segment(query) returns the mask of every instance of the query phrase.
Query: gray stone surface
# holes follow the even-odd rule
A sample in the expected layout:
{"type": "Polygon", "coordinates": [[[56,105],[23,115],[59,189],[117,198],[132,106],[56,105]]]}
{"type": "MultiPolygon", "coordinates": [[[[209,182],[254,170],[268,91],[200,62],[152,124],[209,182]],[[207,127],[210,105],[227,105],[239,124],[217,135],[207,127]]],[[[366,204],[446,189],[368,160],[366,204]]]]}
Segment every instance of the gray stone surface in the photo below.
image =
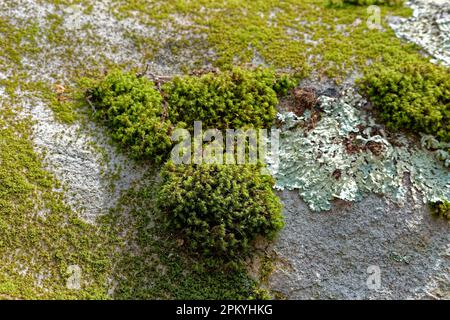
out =
{"type": "Polygon", "coordinates": [[[331,210],[326,212],[312,212],[295,191],[284,191],[279,193],[283,201],[286,225],[274,248],[278,260],[276,269],[270,278],[269,287],[290,299],[421,299],[450,298],[450,240],[449,225],[447,221],[433,217],[425,206],[413,210],[407,205],[400,207],[374,195],[368,196],[360,202],[349,204],[341,201],[335,202],[331,210]],[[370,275],[367,271],[369,266],[378,266],[380,270],[381,287],[376,290],[369,289],[366,283],[370,275]]]}
{"type": "Polygon", "coordinates": [[[390,25],[394,30],[398,36],[412,42],[416,43],[432,56],[432,61],[436,63],[441,63],[450,67],[450,1],[446,0],[411,0],[405,4],[414,10],[413,16],[409,18],[394,18],[390,19],[390,25]]]}

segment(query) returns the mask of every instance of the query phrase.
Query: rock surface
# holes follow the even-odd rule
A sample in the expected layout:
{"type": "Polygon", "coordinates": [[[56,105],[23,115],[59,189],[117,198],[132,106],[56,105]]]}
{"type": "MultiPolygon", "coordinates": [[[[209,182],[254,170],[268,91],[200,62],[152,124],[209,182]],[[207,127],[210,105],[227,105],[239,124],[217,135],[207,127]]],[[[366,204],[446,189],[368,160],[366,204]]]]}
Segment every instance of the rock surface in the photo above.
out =
{"type": "Polygon", "coordinates": [[[344,202],[335,203],[330,211],[318,213],[310,210],[295,191],[284,191],[279,194],[283,200],[286,225],[274,249],[278,258],[277,268],[270,278],[269,287],[290,299],[423,299],[450,298],[450,235],[447,221],[432,217],[425,206],[413,210],[408,204],[401,208],[377,196],[368,196],[360,202],[350,205],[344,202]],[[374,267],[380,270],[380,287],[373,286],[370,276],[374,267]]]}
{"type": "Polygon", "coordinates": [[[442,62],[445,66],[450,66],[450,2],[445,0],[413,0],[405,3],[414,10],[413,16],[409,18],[399,18],[391,19],[390,24],[398,36],[419,45],[433,57],[432,61],[437,63],[442,62]]]}
{"type": "MultiPolygon", "coordinates": [[[[330,210],[326,212],[312,212],[300,197],[299,191],[285,191],[279,192],[285,207],[286,226],[273,248],[278,258],[277,267],[269,280],[269,287],[289,299],[342,298],[398,299],[407,298],[450,298],[450,236],[448,222],[434,219],[421,201],[414,201],[410,190],[405,191],[406,200],[402,208],[384,198],[366,194],[357,202],[350,204],[342,201],[332,202],[328,196],[326,200],[330,210]],[[378,289],[368,289],[368,266],[379,266],[381,285],[378,289]]],[[[50,108],[42,100],[34,99],[21,101],[24,115],[29,116],[35,121],[33,141],[40,152],[45,153],[46,164],[67,189],[67,202],[89,222],[115,205],[119,194],[140,178],[145,168],[129,162],[102,137],[102,130],[94,126],[69,125],[56,122],[50,108]],[[110,176],[117,177],[111,183],[110,176]]],[[[28,0],[0,3],[0,17],[6,17],[18,25],[30,20],[35,21],[41,30],[48,30],[50,22],[45,18],[50,14],[63,16],[66,36],[74,41],[65,48],[74,50],[76,60],[66,61],[58,48],[54,48],[42,39],[37,43],[41,50],[37,59],[21,57],[31,80],[42,79],[51,83],[67,80],[66,65],[89,66],[87,62],[106,58],[108,62],[130,65],[139,65],[143,56],[123,35],[128,32],[152,34],[156,31],[131,19],[119,21],[109,11],[110,1],[97,1],[91,13],[87,13],[79,6],[72,6],[63,12],[58,12],[54,6],[45,2],[28,0]],[[96,47],[88,41],[95,34],[96,47]],[[91,25],[90,31],[82,27],[87,24],[91,25]],[[103,49],[98,51],[98,42],[103,49]]],[[[447,16],[431,5],[425,8],[425,1],[411,1],[410,5],[417,8],[415,17],[392,24],[398,35],[420,44],[438,59],[450,65],[447,16]]],[[[152,67],[156,73],[173,74],[177,72],[173,58],[169,52],[160,56],[152,67]]],[[[169,25],[163,37],[173,37],[169,25]]],[[[442,1],[438,8],[448,7],[447,1],[442,1]]],[[[0,72],[0,80],[10,76],[0,72]]]]}

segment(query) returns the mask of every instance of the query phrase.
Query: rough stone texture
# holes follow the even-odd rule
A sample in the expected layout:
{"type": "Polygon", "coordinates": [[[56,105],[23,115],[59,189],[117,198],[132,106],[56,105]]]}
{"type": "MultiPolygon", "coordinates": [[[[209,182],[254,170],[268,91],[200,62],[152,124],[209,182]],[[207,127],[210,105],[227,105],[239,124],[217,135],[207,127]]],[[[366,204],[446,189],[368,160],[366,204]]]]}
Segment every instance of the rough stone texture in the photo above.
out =
{"type": "Polygon", "coordinates": [[[405,4],[414,10],[413,16],[409,18],[390,18],[390,25],[394,30],[398,36],[407,40],[415,43],[424,48],[433,58],[432,62],[442,62],[445,66],[450,66],[450,2],[446,0],[411,0],[405,4]]]}
{"type": "Polygon", "coordinates": [[[413,210],[407,205],[401,208],[377,196],[368,196],[361,201],[350,205],[344,202],[337,202],[329,212],[312,212],[300,198],[297,192],[285,191],[279,193],[283,200],[286,225],[274,248],[278,258],[277,268],[270,278],[269,287],[290,299],[421,299],[450,298],[450,236],[448,222],[433,217],[425,206],[413,210]],[[372,265],[378,266],[380,270],[381,287],[377,290],[370,290],[366,284],[369,274],[366,269],[372,265]]]}
{"type": "Polygon", "coordinates": [[[33,130],[33,141],[38,150],[44,152],[46,165],[64,184],[66,202],[77,211],[80,216],[93,224],[96,218],[114,208],[123,190],[128,190],[134,183],[138,183],[145,171],[147,166],[130,161],[123,153],[117,151],[107,138],[108,134],[103,130],[92,123],[88,126],[83,126],[78,123],[71,125],[60,123],[54,119],[52,112],[44,104],[37,102],[30,102],[25,109],[25,114],[29,114],[34,121],[33,130]]]}
{"type": "MultiPolygon", "coordinates": [[[[274,247],[279,259],[277,267],[269,282],[269,287],[291,299],[302,298],[380,298],[384,299],[449,297],[449,261],[450,250],[449,227],[446,221],[432,218],[426,206],[421,205],[417,208],[407,201],[402,209],[382,198],[370,195],[351,205],[341,201],[327,212],[312,212],[295,191],[282,191],[281,196],[285,207],[286,225],[274,247]],[[369,290],[366,285],[368,265],[378,265],[381,269],[381,288],[378,292],[369,290]]],[[[120,190],[124,189],[137,180],[145,169],[126,162],[124,156],[116,153],[115,149],[101,138],[102,130],[93,126],[67,125],[56,122],[49,107],[37,99],[21,100],[24,114],[35,120],[33,140],[39,150],[46,153],[46,163],[67,189],[68,201],[88,222],[114,205],[120,190]],[[119,178],[113,184],[117,189],[112,189],[108,176],[117,174],[119,178]],[[98,146],[106,153],[107,161],[103,159],[94,145],[98,146]],[[119,172],[114,164],[119,164],[123,169],[119,172]]],[[[153,35],[156,31],[131,19],[120,21],[114,18],[109,9],[110,1],[96,1],[91,14],[82,13],[80,6],[72,6],[63,12],[57,12],[55,6],[34,0],[19,0],[15,1],[0,1],[0,16],[6,16],[20,25],[29,20],[35,21],[43,31],[49,25],[45,18],[49,13],[63,15],[67,37],[73,40],[76,60],[69,62],[74,66],[103,57],[112,62],[133,65],[141,64],[142,55],[124,35],[128,32],[153,35]],[[76,40],[92,37],[102,44],[102,51],[87,41],[81,46],[76,45],[76,40]],[[91,24],[90,32],[81,27],[87,23],[91,24]]],[[[59,48],[54,48],[43,39],[38,44],[43,50],[38,59],[22,58],[31,80],[42,80],[50,83],[67,80],[65,71],[68,61],[64,60],[59,48]]],[[[172,74],[177,73],[177,62],[168,49],[158,54],[152,69],[155,73],[172,74]]],[[[163,35],[159,30],[157,36],[164,38],[174,37],[169,24],[163,35]]],[[[321,93],[331,96],[338,93],[337,89],[329,88],[321,93]]],[[[414,30],[415,26],[405,23],[405,29],[414,30]]],[[[0,78],[7,78],[9,74],[0,74],[0,78]]],[[[191,55],[185,54],[187,61],[191,55]]]]}

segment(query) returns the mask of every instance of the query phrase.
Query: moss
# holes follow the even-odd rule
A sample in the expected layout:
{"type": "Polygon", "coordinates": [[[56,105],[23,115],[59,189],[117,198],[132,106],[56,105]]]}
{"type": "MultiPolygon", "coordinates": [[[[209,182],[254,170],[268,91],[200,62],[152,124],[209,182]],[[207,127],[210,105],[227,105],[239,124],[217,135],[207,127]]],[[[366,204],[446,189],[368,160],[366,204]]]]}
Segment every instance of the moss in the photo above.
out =
{"type": "Polygon", "coordinates": [[[380,112],[381,116],[390,128],[401,129],[405,128],[414,131],[433,135],[442,141],[450,142],[450,79],[447,68],[436,66],[430,63],[416,59],[406,63],[401,63],[389,65],[381,64],[373,67],[368,71],[360,83],[361,88],[367,93],[371,101],[380,112]]]}
{"type": "Polygon", "coordinates": [[[258,69],[251,71],[235,68],[228,72],[210,73],[198,77],[190,76],[181,78],[177,77],[162,87],[167,99],[169,116],[173,123],[183,122],[192,128],[194,121],[202,121],[205,128],[216,128],[220,129],[231,128],[239,128],[250,125],[256,127],[270,127],[275,118],[278,101],[276,93],[273,88],[276,82],[275,74],[267,70],[258,69]]]}
{"type": "Polygon", "coordinates": [[[162,176],[163,182],[158,195],[158,204],[167,217],[167,224],[170,229],[179,233],[186,242],[188,248],[208,258],[238,261],[244,258],[250,251],[252,242],[258,235],[273,239],[277,233],[283,226],[280,201],[273,191],[274,180],[269,176],[265,176],[260,173],[261,167],[249,165],[176,165],[170,162],[163,167],[162,176]]]}
{"type": "MultiPolygon", "coordinates": [[[[174,34],[180,35],[179,40],[169,40],[184,42],[183,47],[187,46],[202,59],[222,68],[240,64],[251,63],[256,56],[260,56],[266,64],[279,69],[288,70],[303,77],[312,74],[330,77],[338,81],[355,71],[363,69],[369,61],[378,61],[390,57],[402,62],[405,57],[416,52],[414,46],[404,45],[387,26],[384,20],[387,14],[405,16],[411,13],[410,8],[382,6],[381,11],[383,30],[369,29],[365,22],[370,17],[365,6],[347,6],[340,8],[329,7],[326,0],[307,0],[303,1],[289,0],[283,2],[267,0],[250,1],[243,3],[232,1],[177,1],[173,2],[155,1],[150,4],[143,0],[130,1],[118,1],[116,14],[119,18],[136,17],[143,23],[162,29],[168,24],[172,26],[174,34]],[[206,37],[207,45],[193,41],[185,42],[187,30],[192,37],[206,37]],[[177,16],[189,21],[189,25],[178,23],[177,16]]],[[[160,47],[164,46],[165,40],[161,39],[160,47]]]]}
{"type": "Polygon", "coordinates": [[[435,214],[436,215],[447,219],[450,220],[450,201],[436,201],[438,202],[434,202],[430,203],[430,207],[434,215],[435,214]]]}
{"type": "Polygon", "coordinates": [[[2,44],[2,51],[0,54],[0,71],[7,72],[9,65],[13,64],[20,67],[22,63],[23,54],[26,52],[30,54],[40,52],[36,42],[36,38],[39,29],[37,23],[28,23],[23,29],[16,26],[10,21],[4,17],[0,17],[0,37],[2,44]]]}
{"type": "Polygon", "coordinates": [[[203,259],[198,259],[189,252],[181,242],[177,234],[166,229],[164,223],[164,217],[155,205],[159,187],[155,172],[151,172],[145,177],[143,186],[129,190],[123,197],[118,207],[107,217],[108,223],[114,226],[124,243],[115,262],[114,277],[119,280],[113,294],[113,298],[119,299],[245,299],[255,296],[258,289],[258,283],[250,279],[243,267],[228,268],[216,266],[213,273],[203,259]],[[130,213],[123,215],[124,210],[130,213]]]}
{"type": "Polygon", "coordinates": [[[156,89],[153,83],[143,77],[139,77],[131,73],[122,73],[118,71],[113,71],[100,82],[86,93],[88,99],[95,109],[96,119],[105,120],[111,130],[113,138],[131,151],[131,155],[137,158],[145,158],[155,163],[159,163],[164,160],[171,147],[170,134],[171,124],[164,112],[162,102],[162,96],[156,89]]]}
{"type": "Polygon", "coordinates": [[[271,275],[275,268],[274,262],[274,258],[266,254],[261,258],[261,261],[259,273],[261,283],[266,284],[268,283],[270,275],[271,275]]]}
{"type": "MultiPolygon", "coordinates": [[[[9,118],[1,120],[0,157],[3,166],[1,170],[0,215],[1,219],[0,254],[3,262],[0,268],[0,296],[27,299],[103,299],[109,297],[110,279],[120,279],[114,297],[121,298],[219,298],[240,299],[252,296],[257,284],[248,278],[244,270],[224,270],[211,274],[204,272],[201,260],[194,263],[187,254],[180,258],[180,251],[168,234],[151,229],[145,224],[138,224],[127,238],[116,239],[123,230],[116,224],[105,219],[95,226],[83,222],[64,202],[64,194],[53,190],[62,188],[51,174],[43,169],[42,158],[35,154],[31,140],[31,122],[18,120],[15,115],[21,111],[2,106],[0,116],[9,118]],[[71,265],[81,266],[83,283],[80,290],[70,290],[65,286],[69,276],[67,269],[71,265]],[[158,255],[167,267],[167,277],[161,274],[158,264],[149,263],[148,250],[158,255]],[[133,255],[123,244],[138,240],[142,254],[133,255]],[[143,237],[149,233],[162,237],[155,243],[144,242],[143,237]],[[155,279],[154,287],[150,287],[144,279],[155,279]],[[133,238],[136,233],[140,239],[133,238]]],[[[95,60],[80,58],[76,49],[86,45],[99,46],[98,41],[94,38],[79,39],[63,28],[63,19],[54,15],[48,15],[47,24],[38,28],[36,24],[25,21],[20,28],[18,21],[1,20],[0,37],[4,49],[0,54],[0,71],[10,76],[0,82],[6,94],[2,101],[20,104],[23,98],[37,98],[47,103],[55,113],[56,119],[68,123],[78,120],[70,84],[73,79],[87,73],[98,74],[97,70],[111,67],[110,62],[100,53],[95,60]],[[54,72],[50,73],[44,70],[45,80],[33,78],[22,64],[24,58],[30,60],[56,62],[54,72]],[[43,52],[41,44],[48,42],[55,50],[43,52]],[[59,78],[65,89],[61,91],[55,84],[59,78]]],[[[61,9],[78,1],[51,1],[61,9]]],[[[148,217],[148,212],[136,209],[142,222],[148,217]]],[[[122,218],[126,208],[117,208],[122,218]]],[[[145,190],[139,196],[145,197],[145,190]]]]}
{"type": "Polygon", "coordinates": [[[29,140],[31,131],[29,122],[19,121],[14,115],[17,111],[2,105],[0,125],[0,221],[0,257],[2,261],[0,268],[0,296],[9,298],[32,299],[110,299],[109,288],[114,287],[113,297],[119,299],[245,299],[253,295],[258,285],[248,277],[243,269],[217,270],[213,273],[205,272],[204,262],[193,259],[180,248],[175,237],[162,228],[162,218],[158,210],[154,207],[157,183],[147,176],[143,187],[132,189],[124,194],[119,205],[112,213],[101,218],[96,226],[84,222],[64,204],[63,194],[53,190],[60,187],[53,177],[42,168],[42,158],[36,155],[29,140]],[[65,286],[69,276],[68,269],[69,265],[79,265],[82,271],[82,285],[80,290],[70,290],[65,286]]]}
{"type": "Polygon", "coordinates": [[[15,119],[13,110],[3,104],[0,122],[0,161],[2,165],[0,169],[0,257],[2,261],[0,268],[0,293],[23,299],[50,298],[107,298],[106,282],[110,268],[110,252],[99,244],[106,245],[111,238],[107,237],[107,232],[82,222],[63,202],[63,194],[53,191],[58,186],[53,177],[42,168],[41,160],[35,153],[29,139],[31,132],[29,123],[15,119]],[[68,276],[66,272],[69,265],[79,265],[82,271],[82,291],[70,290],[65,286],[68,276]]]}
{"type": "MultiPolygon", "coordinates": [[[[7,232],[0,237],[2,242],[13,241],[13,246],[0,246],[2,261],[0,273],[0,296],[30,298],[106,298],[106,275],[112,272],[118,282],[114,298],[244,298],[249,296],[262,296],[255,290],[256,286],[242,270],[234,271],[225,270],[212,274],[203,271],[201,261],[193,262],[191,257],[180,249],[174,236],[152,226],[149,220],[153,213],[147,206],[154,206],[153,189],[143,189],[131,192],[122,200],[128,204],[138,202],[130,214],[132,221],[128,220],[128,206],[118,207],[113,221],[102,221],[100,229],[84,223],[64,204],[63,195],[52,191],[57,182],[42,169],[42,160],[34,154],[29,137],[30,124],[11,117],[6,123],[2,120],[0,157],[7,160],[8,175],[2,170],[8,192],[0,196],[1,228],[7,232]],[[65,286],[67,264],[82,264],[88,285],[80,291],[69,291],[65,286]],[[42,208],[47,208],[53,218],[46,220],[35,215],[42,208]],[[51,274],[40,283],[39,276],[44,270],[51,274]],[[121,253],[110,260],[107,254],[117,250],[121,253]],[[115,243],[116,235],[120,235],[122,244],[115,243]],[[155,256],[164,263],[152,262],[155,256]],[[19,257],[16,264],[12,262],[11,257],[19,257]],[[145,206],[139,199],[147,200],[145,206]],[[28,267],[28,271],[25,276],[23,270],[28,267]],[[138,248],[136,253],[130,248],[138,248]]],[[[135,16],[139,20],[176,36],[140,35],[132,31],[124,37],[131,39],[147,60],[160,61],[162,50],[168,49],[179,57],[191,49],[194,59],[184,66],[186,71],[210,63],[225,68],[254,61],[255,57],[260,57],[263,63],[301,76],[314,75],[329,77],[339,81],[356,70],[363,68],[370,61],[392,64],[419,57],[416,48],[397,39],[384,22],[385,31],[369,30],[364,22],[367,17],[366,7],[346,6],[339,8],[328,8],[324,0],[250,1],[246,2],[226,1],[166,1],[124,0],[114,2],[113,11],[122,18],[135,16]],[[192,25],[177,24],[177,17],[186,18],[192,25]],[[363,22],[353,25],[359,19],[363,22]]],[[[58,79],[63,79],[68,88],[75,78],[98,70],[111,68],[112,64],[104,53],[104,43],[92,33],[72,32],[64,28],[63,18],[50,14],[42,26],[30,20],[11,21],[0,17],[0,72],[9,78],[0,81],[8,97],[2,100],[21,104],[21,98],[35,95],[44,99],[53,110],[57,119],[68,123],[78,120],[71,98],[71,91],[60,94],[54,89],[58,79]],[[25,57],[29,60],[55,62],[53,71],[38,73],[46,76],[42,82],[35,80],[22,64],[25,57]],[[81,54],[85,48],[98,48],[95,57],[81,54]],[[53,50],[42,50],[47,42],[53,50]]],[[[53,4],[58,12],[73,4],[81,4],[86,14],[95,9],[91,0],[41,0],[53,4]]],[[[387,14],[408,15],[411,10],[398,7],[381,7],[382,18],[387,14]]],[[[1,112],[2,117],[18,112],[3,108],[1,112]]],[[[126,60],[118,68],[128,67],[126,60]]]]}
{"type": "Polygon", "coordinates": [[[328,0],[330,5],[334,5],[341,6],[345,4],[354,5],[366,6],[371,5],[384,5],[395,6],[399,6],[403,5],[405,1],[403,0],[328,0]]]}

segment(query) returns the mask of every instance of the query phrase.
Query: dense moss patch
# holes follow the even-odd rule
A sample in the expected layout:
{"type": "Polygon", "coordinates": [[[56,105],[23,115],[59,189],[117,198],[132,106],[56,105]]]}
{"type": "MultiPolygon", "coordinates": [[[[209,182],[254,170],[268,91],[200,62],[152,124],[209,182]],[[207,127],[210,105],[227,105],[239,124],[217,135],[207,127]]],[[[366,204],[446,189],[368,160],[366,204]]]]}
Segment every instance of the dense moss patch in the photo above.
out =
{"type": "Polygon", "coordinates": [[[249,253],[252,241],[259,235],[272,239],[283,226],[280,201],[273,191],[274,181],[272,177],[260,173],[261,168],[257,166],[245,165],[175,165],[169,162],[162,171],[162,185],[158,195],[158,205],[167,216],[167,224],[173,230],[180,233],[191,249],[207,257],[213,257],[228,260],[245,257],[249,253]]]}
{"type": "Polygon", "coordinates": [[[277,75],[271,69],[245,69],[236,67],[230,70],[211,72],[198,76],[194,75],[173,78],[165,83],[158,92],[154,82],[145,77],[130,72],[112,71],[101,80],[83,79],[81,82],[86,89],[84,96],[93,110],[95,118],[105,122],[110,128],[114,139],[130,149],[133,156],[137,158],[156,159],[156,164],[164,160],[171,145],[169,137],[174,126],[193,128],[194,121],[201,121],[204,128],[215,128],[219,129],[252,127],[261,128],[270,128],[275,120],[278,99],[277,94],[285,94],[298,83],[296,78],[285,74],[277,75]]]}
{"type": "Polygon", "coordinates": [[[364,78],[361,82],[361,87],[368,95],[371,101],[378,109],[389,127],[396,129],[408,129],[434,135],[439,139],[448,142],[450,141],[450,79],[447,68],[437,66],[418,60],[403,64],[381,65],[368,69],[364,78]]]}
{"type": "Polygon", "coordinates": [[[114,275],[118,282],[113,294],[113,298],[118,299],[235,299],[262,298],[257,282],[248,276],[244,266],[237,266],[233,268],[216,265],[213,272],[204,259],[193,256],[183,243],[183,238],[176,232],[167,229],[165,223],[165,215],[157,208],[156,203],[159,187],[156,174],[151,174],[145,178],[143,187],[130,189],[122,198],[117,208],[108,216],[107,223],[113,225],[115,230],[121,235],[124,245],[115,262],[114,275]]]}
{"type": "Polygon", "coordinates": [[[173,123],[181,122],[186,123],[189,127],[193,126],[194,121],[202,121],[204,127],[221,129],[230,128],[239,128],[250,125],[256,127],[270,127],[275,119],[278,101],[274,86],[276,82],[275,74],[267,70],[258,69],[253,71],[235,68],[230,71],[215,73],[210,73],[197,77],[193,76],[177,77],[164,86],[163,90],[166,95],[169,108],[169,117],[173,123]]]}
{"type": "Polygon", "coordinates": [[[165,157],[171,146],[170,133],[171,123],[166,118],[162,103],[162,96],[151,81],[144,77],[139,77],[132,73],[124,73],[115,71],[110,73],[95,87],[87,91],[87,98],[93,105],[95,109],[95,115],[98,119],[105,120],[111,130],[113,138],[131,151],[131,155],[137,158],[145,158],[155,163],[160,163],[165,157]]]}

